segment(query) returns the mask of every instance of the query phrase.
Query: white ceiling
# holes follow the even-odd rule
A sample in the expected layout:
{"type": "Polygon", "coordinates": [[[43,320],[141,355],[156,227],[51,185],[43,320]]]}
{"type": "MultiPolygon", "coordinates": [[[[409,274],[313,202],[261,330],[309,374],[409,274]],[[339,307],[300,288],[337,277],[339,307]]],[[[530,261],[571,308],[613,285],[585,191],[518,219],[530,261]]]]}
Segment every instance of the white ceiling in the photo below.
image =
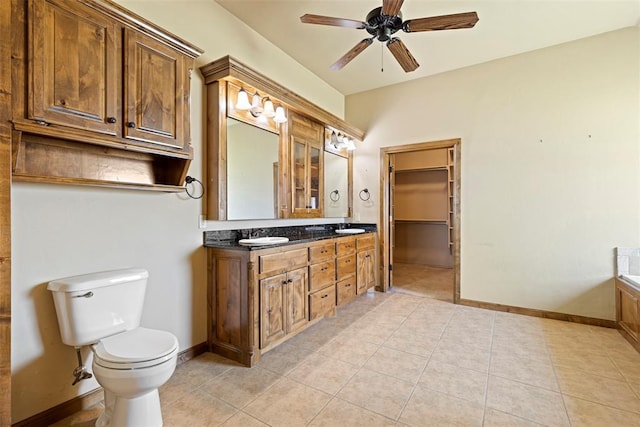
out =
{"type": "Polygon", "coordinates": [[[405,0],[401,10],[404,20],[455,13],[476,11],[480,19],[475,28],[415,33],[397,33],[421,66],[414,72],[404,73],[384,44],[376,41],[341,70],[336,72],[328,67],[369,34],[363,30],[300,23],[299,17],[306,13],[352,19],[364,21],[368,12],[382,4],[381,0],[214,0],[340,92],[346,95],[402,82],[574,40],[613,30],[640,24],[640,0],[450,0],[446,1],[426,0],[405,0]]]}

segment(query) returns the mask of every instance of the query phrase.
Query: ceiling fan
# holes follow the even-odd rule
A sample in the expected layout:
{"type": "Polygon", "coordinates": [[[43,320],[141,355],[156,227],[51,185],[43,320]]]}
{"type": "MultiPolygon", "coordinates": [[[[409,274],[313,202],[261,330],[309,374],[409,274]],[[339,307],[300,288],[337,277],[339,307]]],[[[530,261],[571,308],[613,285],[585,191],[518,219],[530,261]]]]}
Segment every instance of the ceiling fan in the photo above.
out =
{"type": "Polygon", "coordinates": [[[470,12],[414,19],[403,21],[400,10],[404,0],[383,0],[383,5],[370,11],[367,15],[365,21],[360,21],[319,15],[307,14],[300,17],[301,23],[306,23],[360,29],[365,29],[372,37],[363,39],[331,66],[332,70],[337,71],[341,69],[369,46],[377,39],[381,42],[386,42],[388,48],[405,72],[411,72],[418,68],[419,64],[402,41],[392,35],[400,30],[408,33],[415,32],[432,31],[453,29],[472,28],[478,21],[477,12],[470,12]]]}

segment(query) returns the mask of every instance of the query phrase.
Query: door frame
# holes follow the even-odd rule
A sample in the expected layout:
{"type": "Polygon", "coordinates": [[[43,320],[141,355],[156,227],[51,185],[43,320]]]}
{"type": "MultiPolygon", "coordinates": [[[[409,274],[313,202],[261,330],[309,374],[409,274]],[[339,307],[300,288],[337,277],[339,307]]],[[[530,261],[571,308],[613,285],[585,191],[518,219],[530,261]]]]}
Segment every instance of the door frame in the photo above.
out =
{"type": "MultiPolygon", "coordinates": [[[[3,391],[0,397],[0,425],[11,425],[11,276],[11,152],[12,130],[10,121],[12,113],[11,62],[12,43],[9,36],[0,45],[0,219],[0,273],[0,387],[3,391]]],[[[12,34],[12,2],[3,0],[0,4],[0,34],[12,34]]]]}
{"type": "Polygon", "coordinates": [[[453,171],[454,178],[453,187],[453,245],[452,250],[453,260],[454,280],[453,303],[458,304],[460,300],[460,260],[461,190],[461,138],[442,140],[380,148],[380,174],[381,178],[380,195],[380,223],[381,227],[380,236],[380,258],[382,262],[380,266],[380,284],[376,290],[387,292],[390,286],[390,272],[389,267],[391,263],[389,246],[391,229],[390,224],[390,202],[392,195],[389,189],[390,181],[390,174],[389,169],[391,158],[393,154],[440,148],[454,148],[453,171]]]}

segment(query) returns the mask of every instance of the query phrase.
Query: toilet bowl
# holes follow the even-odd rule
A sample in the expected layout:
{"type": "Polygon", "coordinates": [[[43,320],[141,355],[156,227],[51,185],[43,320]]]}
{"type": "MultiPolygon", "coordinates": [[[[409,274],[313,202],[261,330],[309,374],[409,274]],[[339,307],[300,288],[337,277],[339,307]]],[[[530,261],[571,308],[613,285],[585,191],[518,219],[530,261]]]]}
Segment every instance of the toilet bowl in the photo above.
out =
{"type": "Polygon", "coordinates": [[[93,355],[92,370],[98,383],[104,388],[105,410],[95,424],[99,427],[159,427],[163,425],[158,388],[168,381],[175,370],[179,345],[176,337],[169,332],[139,327],[148,273],[142,269],[125,269],[71,277],[50,282],[47,288],[52,291],[63,343],[77,347],[90,345],[93,355]]]}
{"type": "Polygon", "coordinates": [[[92,346],[93,356],[92,370],[98,382],[105,390],[105,410],[95,425],[101,427],[112,426],[162,426],[162,418],[158,390],[172,375],[175,370],[178,350],[178,343],[176,337],[167,332],[139,327],[135,329],[106,338],[92,346]]]}

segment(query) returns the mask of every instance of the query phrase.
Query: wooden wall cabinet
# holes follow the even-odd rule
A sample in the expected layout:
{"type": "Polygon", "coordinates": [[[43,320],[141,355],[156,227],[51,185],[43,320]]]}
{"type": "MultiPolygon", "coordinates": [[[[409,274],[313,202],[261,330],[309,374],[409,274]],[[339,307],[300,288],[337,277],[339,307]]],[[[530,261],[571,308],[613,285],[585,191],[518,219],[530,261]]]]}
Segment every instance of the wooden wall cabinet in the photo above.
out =
{"type": "Polygon", "coordinates": [[[67,183],[181,191],[192,154],[190,143],[190,73],[195,58],[201,54],[201,50],[108,0],[12,0],[14,4],[14,19],[23,25],[15,25],[13,74],[15,91],[21,95],[15,98],[13,122],[15,133],[13,173],[16,180],[67,183]]]}
{"type": "Polygon", "coordinates": [[[615,279],[616,293],[616,318],[618,326],[624,337],[640,352],[640,290],[633,287],[618,278],[615,279]]]}
{"type": "Polygon", "coordinates": [[[289,122],[291,169],[291,217],[322,217],[324,204],[323,197],[324,189],[323,185],[324,177],[323,165],[324,153],[324,128],[321,124],[294,113],[290,113],[289,122]]]}

